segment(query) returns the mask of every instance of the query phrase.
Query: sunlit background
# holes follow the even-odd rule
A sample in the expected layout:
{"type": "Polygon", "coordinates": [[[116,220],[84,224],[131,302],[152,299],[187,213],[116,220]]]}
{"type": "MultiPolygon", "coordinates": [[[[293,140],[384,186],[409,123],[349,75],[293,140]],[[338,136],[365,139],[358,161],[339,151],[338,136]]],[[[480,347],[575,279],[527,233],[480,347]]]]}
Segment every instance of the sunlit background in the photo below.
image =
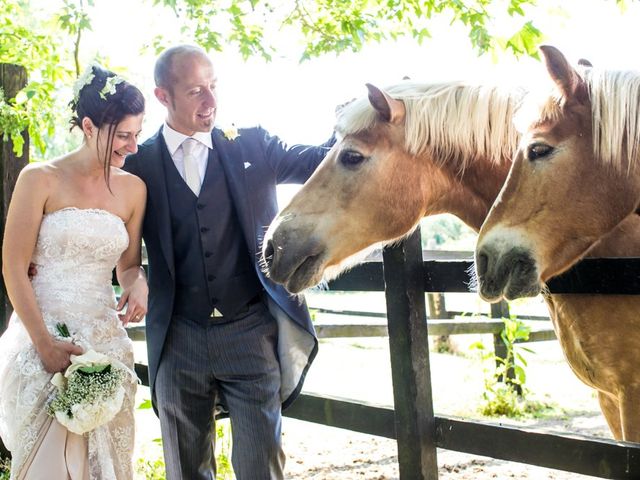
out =
{"type": "MultiPolygon", "coordinates": [[[[316,143],[324,141],[332,131],[335,105],[364,94],[366,82],[382,86],[396,83],[406,76],[418,81],[466,79],[472,81],[490,80],[523,83],[543,70],[538,62],[530,58],[516,59],[506,52],[478,57],[462,28],[440,17],[431,29],[432,38],[419,45],[410,40],[368,46],[358,54],[328,55],[299,64],[301,48],[294,38],[287,38],[287,32],[274,32],[283,37],[276,43],[282,46],[270,64],[258,58],[245,62],[236,51],[212,53],[219,80],[219,123],[242,125],[260,124],[291,143],[316,143]]],[[[640,43],[640,3],[628,1],[623,10],[612,0],[540,0],[537,7],[525,9],[527,14],[545,35],[546,42],[560,48],[572,62],[584,57],[600,68],[640,69],[640,58],[635,50],[640,43]]],[[[138,0],[98,0],[93,8],[92,22],[93,30],[83,34],[81,57],[85,64],[97,54],[106,58],[113,68],[122,72],[143,89],[148,101],[148,112],[143,133],[145,138],[153,134],[163,120],[163,111],[152,95],[153,84],[152,73],[155,54],[151,48],[144,49],[154,35],[162,33],[166,41],[189,42],[189,35],[180,32],[179,23],[167,8],[155,7],[153,18],[149,18],[149,3],[138,0]]],[[[496,25],[507,33],[522,23],[522,18],[512,19],[505,15],[496,20],[496,25]]]]}
{"type": "MultiPolygon", "coordinates": [[[[405,76],[417,81],[460,80],[530,84],[545,73],[539,61],[528,57],[516,58],[512,54],[498,52],[478,57],[462,27],[440,16],[433,24],[430,37],[421,46],[411,39],[368,45],[360,53],[328,54],[316,59],[299,62],[302,46],[287,32],[274,30],[275,44],[282,45],[270,63],[260,59],[243,60],[232,48],[222,53],[212,52],[219,83],[218,125],[246,126],[259,124],[290,143],[322,143],[329,137],[333,127],[335,106],[365,93],[364,83],[386,86],[398,82],[405,76]]],[[[169,9],[157,7],[149,19],[149,3],[138,0],[98,0],[92,9],[92,30],[84,33],[80,55],[84,65],[97,56],[140,87],[147,97],[148,105],[142,136],[143,140],[155,133],[163,121],[164,111],[153,96],[153,68],[155,54],[149,43],[160,32],[166,42],[189,43],[189,34],[180,31],[180,23],[169,9]]],[[[559,47],[572,62],[585,57],[596,66],[619,69],[640,69],[640,57],[635,52],[640,42],[640,2],[628,1],[622,7],[612,0],[540,0],[537,7],[525,9],[527,15],[544,34],[547,43],[559,47]]],[[[503,15],[495,20],[498,30],[507,36],[523,22],[503,15]]],[[[284,187],[280,193],[281,203],[285,203],[296,188],[284,187]]],[[[504,10],[496,1],[496,11],[504,10]]]]}

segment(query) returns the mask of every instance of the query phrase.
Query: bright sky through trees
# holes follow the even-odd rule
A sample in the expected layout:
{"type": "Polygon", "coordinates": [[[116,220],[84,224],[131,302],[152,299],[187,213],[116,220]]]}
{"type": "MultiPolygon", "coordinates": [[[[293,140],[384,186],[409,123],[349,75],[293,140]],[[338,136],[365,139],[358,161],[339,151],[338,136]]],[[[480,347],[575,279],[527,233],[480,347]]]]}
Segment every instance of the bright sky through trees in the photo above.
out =
{"type": "MultiPolygon", "coordinates": [[[[486,55],[478,58],[460,28],[450,26],[445,18],[432,29],[432,36],[421,47],[407,39],[394,44],[370,45],[358,54],[328,55],[298,64],[295,40],[280,42],[292,48],[282,48],[280,55],[269,64],[258,58],[244,62],[236,52],[213,54],[219,79],[220,104],[218,117],[221,124],[249,125],[259,123],[290,142],[317,143],[327,138],[333,125],[335,105],[365,93],[366,81],[381,86],[394,83],[406,76],[418,81],[503,79],[513,83],[526,82],[529,77],[544,72],[536,60],[528,58],[515,59],[507,54],[486,55]]],[[[559,47],[573,62],[585,57],[595,65],[609,68],[640,69],[640,57],[634,52],[640,40],[640,2],[628,1],[624,12],[611,0],[540,0],[536,9],[527,9],[535,24],[546,35],[546,43],[559,47]]],[[[138,0],[98,0],[92,13],[93,31],[84,34],[81,58],[87,61],[97,52],[108,59],[113,69],[126,69],[126,75],[141,87],[148,99],[148,112],[143,138],[151,135],[162,120],[162,110],[152,95],[153,51],[140,55],[140,49],[155,33],[163,32],[165,40],[175,39],[176,43],[188,41],[188,37],[180,34],[177,22],[167,9],[156,8],[153,18],[149,18],[149,3],[138,0]]],[[[504,19],[504,30],[511,28],[508,17],[504,19]]]]}

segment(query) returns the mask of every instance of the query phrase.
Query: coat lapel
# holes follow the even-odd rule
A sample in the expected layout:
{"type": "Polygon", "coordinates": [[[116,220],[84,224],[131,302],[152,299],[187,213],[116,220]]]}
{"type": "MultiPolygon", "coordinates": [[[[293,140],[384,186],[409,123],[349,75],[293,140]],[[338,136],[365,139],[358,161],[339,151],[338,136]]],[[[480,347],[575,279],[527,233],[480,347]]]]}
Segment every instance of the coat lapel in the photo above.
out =
{"type": "Polygon", "coordinates": [[[237,214],[251,255],[253,256],[257,251],[255,226],[252,197],[250,199],[250,193],[247,187],[245,160],[238,141],[230,140],[225,137],[221,130],[216,128],[212,133],[213,144],[219,155],[220,162],[225,172],[235,209],[237,214]]]}
{"type": "Polygon", "coordinates": [[[141,168],[145,168],[145,178],[150,204],[154,207],[150,209],[154,214],[154,218],[149,218],[149,222],[156,222],[155,229],[152,224],[149,232],[157,234],[164,255],[173,278],[175,274],[173,249],[170,216],[168,195],[165,176],[164,161],[169,154],[163,137],[161,128],[153,140],[148,154],[144,162],[141,162],[141,168]]]}

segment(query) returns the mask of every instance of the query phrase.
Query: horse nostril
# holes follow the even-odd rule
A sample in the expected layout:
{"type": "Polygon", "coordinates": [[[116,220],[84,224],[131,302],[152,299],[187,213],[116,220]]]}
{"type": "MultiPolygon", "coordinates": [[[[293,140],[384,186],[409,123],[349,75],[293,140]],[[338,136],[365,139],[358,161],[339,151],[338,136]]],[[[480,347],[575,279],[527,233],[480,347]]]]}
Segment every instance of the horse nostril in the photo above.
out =
{"type": "Polygon", "coordinates": [[[264,250],[263,255],[265,261],[268,268],[271,268],[273,261],[274,248],[272,240],[268,240],[264,250]]]}
{"type": "Polygon", "coordinates": [[[476,258],[476,267],[478,275],[480,276],[484,275],[487,271],[488,267],[488,255],[484,252],[479,252],[476,258]]]}

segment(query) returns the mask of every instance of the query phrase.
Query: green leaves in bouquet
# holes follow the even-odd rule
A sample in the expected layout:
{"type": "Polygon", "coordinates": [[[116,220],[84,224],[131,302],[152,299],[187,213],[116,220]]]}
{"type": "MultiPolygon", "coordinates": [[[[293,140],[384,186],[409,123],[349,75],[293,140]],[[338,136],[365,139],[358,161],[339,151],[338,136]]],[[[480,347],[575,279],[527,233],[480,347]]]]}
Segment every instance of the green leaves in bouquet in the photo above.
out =
{"type": "Polygon", "coordinates": [[[111,369],[111,365],[107,364],[103,365],[100,365],[86,366],[78,368],[78,371],[85,374],[105,373],[109,373],[111,369]]]}
{"type": "Polygon", "coordinates": [[[57,334],[62,337],[66,338],[71,336],[69,332],[68,327],[63,323],[57,323],[55,327],[57,334]]]}

